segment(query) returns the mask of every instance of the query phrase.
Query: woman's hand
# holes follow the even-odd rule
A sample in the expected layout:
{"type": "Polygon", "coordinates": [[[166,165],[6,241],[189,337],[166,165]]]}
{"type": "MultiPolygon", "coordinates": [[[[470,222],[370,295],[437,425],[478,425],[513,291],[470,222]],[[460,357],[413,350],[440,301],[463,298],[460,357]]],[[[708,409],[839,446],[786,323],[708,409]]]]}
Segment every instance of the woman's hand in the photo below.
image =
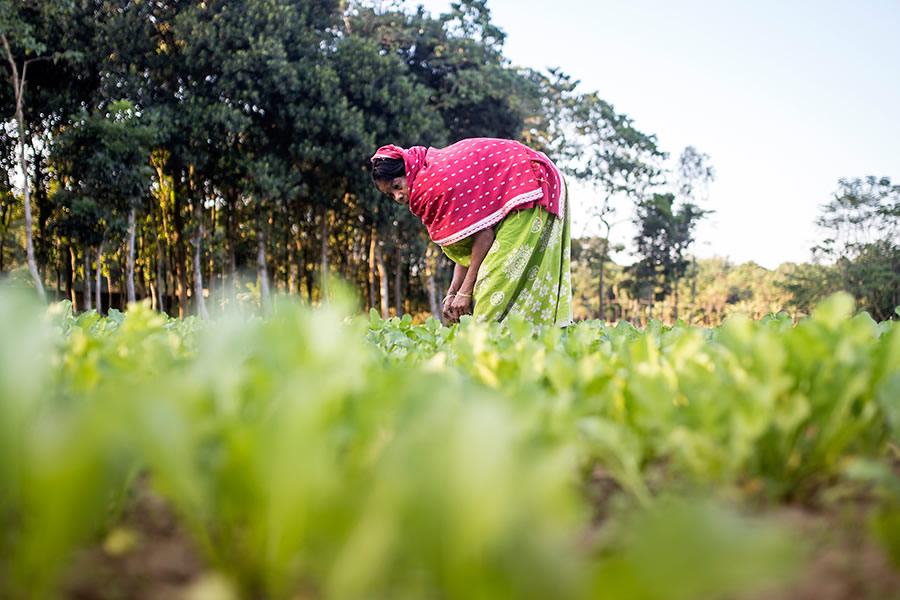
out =
{"type": "Polygon", "coordinates": [[[468,268],[456,263],[454,267],[453,279],[442,302],[442,313],[445,321],[452,322],[457,322],[458,318],[454,319],[449,310],[451,302],[459,290],[463,283],[467,274],[468,268]]]}
{"type": "Polygon", "coordinates": [[[469,294],[458,294],[448,298],[444,305],[443,312],[445,317],[449,322],[458,323],[462,315],[472,315],[472,296],[469,294]]]}
{"type": "Polygon", "coordinates": [[[490,249],[495,237],[494,230],[489,228],[473,234],[473,243],[469,268],[455,268],[453,281],[451,285],[451,291],[456,291],[455,295],[446,299],[443,311],[445,317],[449,322],[458,323],[462,315],[469,315],[473,313],[472,306],[473,302],[472,297],[477,280],[479,268],[490,249]]]}
{"type": "Polygon", "coordinates": [[[456,291],[451,289],[448,292],[444,298],[442,304],[442,314],[445,321],[449,322],[453,322],[451,314],[449,311],[449,307],[451,302],[455,297],[456,291]]]}

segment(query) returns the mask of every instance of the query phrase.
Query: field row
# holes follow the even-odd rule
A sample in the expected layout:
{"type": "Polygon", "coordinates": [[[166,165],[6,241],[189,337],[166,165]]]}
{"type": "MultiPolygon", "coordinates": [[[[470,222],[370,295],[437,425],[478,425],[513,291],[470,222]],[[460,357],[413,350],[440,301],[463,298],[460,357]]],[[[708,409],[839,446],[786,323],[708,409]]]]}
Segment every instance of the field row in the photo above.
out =
{"type": "Polygon", "coordinates": [[[787,506],[831,514],[840,506],[864,513],[866,537],[886,560],[900,557],[900,483],[896,471],[900,414],[900,326],[856,314],[850,297],[834,296],[800,324],[781,314],[754,321],[736,316],[717,329],[651,324],[645,330],[586,321],[565,329],[533,330],[525,321],[444,328],[433,320],[415,326],[409,318],[349,317],[337,305],[315,311],[283,304],[269,320],[236,316],[214,322],[169,320],[141,304],[102,319],[92,312],[74,316],[66,303],[44,309],[6,292],[0,299],[0,538],[0,595],[13,598],[75,596],[73,580],[92,588],[95,597],[114,597],[92,550],[115,559],[153,543],[140,513],[148,496],[165,507],[199,563],[182,590],[226,598],[588,598],[645,599],[748,598],[786,584],[807,563],[812,549],[777,517],[787,506]]]}

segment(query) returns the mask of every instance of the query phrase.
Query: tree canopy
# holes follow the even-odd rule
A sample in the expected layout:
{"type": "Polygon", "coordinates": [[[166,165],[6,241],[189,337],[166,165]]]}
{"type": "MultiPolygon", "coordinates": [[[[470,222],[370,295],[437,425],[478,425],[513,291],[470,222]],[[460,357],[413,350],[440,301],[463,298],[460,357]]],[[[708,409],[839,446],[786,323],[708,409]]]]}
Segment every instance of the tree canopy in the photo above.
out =
{"type": "MultiPolygon", "coordinates": [[[[29,273],[34,285],[72,299],[78,308],[120,307],[133,298],[151,297],[154,308],[183,316],[243,304],[270,307],[272,290],[318,303],[328,295],[328,280],[337,275],[358,290],[361,304],[395,312],[435,313],[435,301],[449,279],[449,265],[408,210],[384,200],[371,184],[368,156],[381,144],[442,146],[466,137],[514,138],[547,153],[570,178],[596,187],[600,201],[582,208],[606,226],[597,240],[581,243],[586,277],[597,278],[598,315],[608,294],[629,294],[621,280],[604,289],[604,266],[610,262],[613,196],[631,199],[642,230],[635,242],[643,259],[629,271],[637,287],[652,287],[657,295],[678,294],[696,222],[705,214],[700,197],[713,174],[708,157],[689,147],[676,174],[666,172],[657,136],[642,131],[598,91],[583,90],[575,77],[558,69],[542,71],[512,64],[504,54],[505,35],[484,0],[460,0],[438,16],[402,3],[277,0],[168,0],[105,2],[86,0],[0,0],[0,28],[7,54],[0,105],[8,120],[0,131],[0,273],[29,273]]],[[[896,231],[881,230],[867,245],[838,238],[823,244],[822,255],[847,259],[840,285],[847,287],[894,263],[896,231]]],[[[834,233],[858,226],[856,211],[871,211],[871,223],[895,212],[849,201],[827,212],[834,233]]],[[[888,183],[869,181],[849,185],[843,196],[896,198],[888,183]]],[[[881,294],[868,283],[858,285],[859,294],[881,294]]]]}

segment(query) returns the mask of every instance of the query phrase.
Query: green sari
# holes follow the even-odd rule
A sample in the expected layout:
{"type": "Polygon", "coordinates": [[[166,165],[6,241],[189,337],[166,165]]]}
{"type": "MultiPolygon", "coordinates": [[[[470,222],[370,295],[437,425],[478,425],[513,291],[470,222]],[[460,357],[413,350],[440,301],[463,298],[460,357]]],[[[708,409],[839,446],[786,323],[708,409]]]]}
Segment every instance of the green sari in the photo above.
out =
{"type": "MultiPolygon", "coordinates": [[[[570,263],[571,250],[569,204],[567,200],[563,217],[559,218],[539,207],[512,212],[495,227],[495,240],[480,267],[473,295],[474,302],[473,317],[478,321],[502,321],[512,314],[521,314],[533,325],[569,325],[572,321],[572,305],[570,263]]],[[[443,248],[444,253],[457,264],[468,267],[471,258],[472,238],[470,237],[443,248]]]]}

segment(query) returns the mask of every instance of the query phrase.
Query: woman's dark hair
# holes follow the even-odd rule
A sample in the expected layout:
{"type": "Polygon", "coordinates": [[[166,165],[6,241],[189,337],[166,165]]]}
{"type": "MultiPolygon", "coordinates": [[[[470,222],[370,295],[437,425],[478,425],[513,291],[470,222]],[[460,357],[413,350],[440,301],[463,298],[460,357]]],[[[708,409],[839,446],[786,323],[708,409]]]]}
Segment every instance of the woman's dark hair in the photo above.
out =
{"type": "Polygon", "coordinates": [[[406,173],[404,160],[395,158],[374,158],[373,165],[372,176],[375,181],[391,181],[395,178],[405,176],[406,173]]]}

